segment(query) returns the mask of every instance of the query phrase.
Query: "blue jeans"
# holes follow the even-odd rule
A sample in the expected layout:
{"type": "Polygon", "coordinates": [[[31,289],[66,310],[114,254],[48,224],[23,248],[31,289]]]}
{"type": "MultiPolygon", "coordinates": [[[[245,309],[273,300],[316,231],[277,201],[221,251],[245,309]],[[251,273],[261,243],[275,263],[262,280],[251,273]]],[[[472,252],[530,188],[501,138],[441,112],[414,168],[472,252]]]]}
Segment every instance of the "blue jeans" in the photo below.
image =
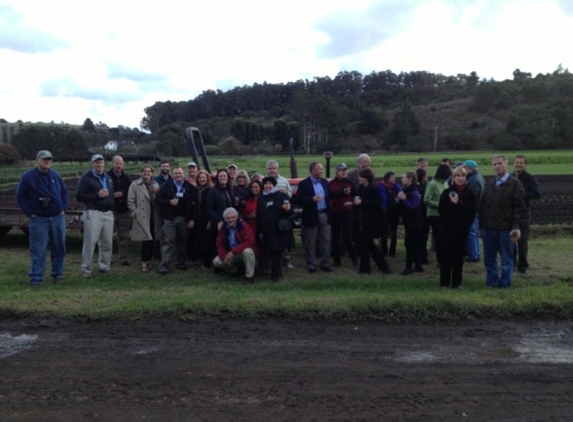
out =
{"type": "Polygon", "coordinates": [[[64,215],[60,215],[53,217],[47,217],[37,216],[29,220],[29,245],[31,261],[31,267],[29,272],[30,282],[33,285],[40,284],[43,279],[46,263],[47,249],[50,248],[51,254],[51,265],[52,263],[51,277],[56,279],[62,277],[66,252],[65,241],[65,232],[66,228],[64,215]]]}
{"type": "Polygon", "coordinates": [[[480,246],[478,234],[479,228],[479,215],[477,212],[473,222],[470,226],[467,243],[467,254],[470,259],[476,260],[480,258],[480,246]]]}
{"type": "Polygon", "coordinates": [[[484,247],[484,262],[487,274],[486,277],[486,286],[506,288],[511,286],[513,272],[515,243],[510,240],[509,236],[510,230],[498,230],[487,228],[482,228],[482,236],[484,247]],[[499,275],[497,257],[498,252],[501,258],[501,275],[499,275]]]}

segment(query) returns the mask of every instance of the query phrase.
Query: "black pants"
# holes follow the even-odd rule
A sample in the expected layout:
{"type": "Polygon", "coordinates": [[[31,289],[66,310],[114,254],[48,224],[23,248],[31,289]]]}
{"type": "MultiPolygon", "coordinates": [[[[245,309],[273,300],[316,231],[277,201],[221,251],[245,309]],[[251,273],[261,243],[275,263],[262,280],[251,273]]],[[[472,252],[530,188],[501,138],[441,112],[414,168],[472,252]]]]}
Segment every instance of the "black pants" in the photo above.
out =
{"type": "Polygon", "coordinates": [[[276,251],[269,251],[270,256],[271,270],[271,280],[277,280],[282,277],[282,256],[283,250],[276,251]]]}
{"type": "Polygon", "coordinates": [[[462,278],[464,258],[466,251],[468,231],[459,231],[450,230],[444,232],[440,243],[442,248],[441,254],[442,260],[440,268],[440,285],[444,287],[449,287],[450,285],[455,288],[462,285],[462,278]]]}
{"type": "Polygon", "coordinates": [[[406,268],[411,268],[413,264],[418,268],[421,264],[420,255],[421,233],[421,229],[405,228],[405,241],[404,243],[406,251],[406,268]]]}
{"type": "Polygon", "coordinates": [[[370,256],[371,256],[378,268],[382,271],[388,270],[389,266],[381,251],[378,247],[374,242],[374,239],[370,238],[363,238],[359,237],[357,240],[357,249],[360,257],[359,272],[371,274],[370,256]]]}
{"type": "Polygon", "coordinates": [[[434,241],[437,263],[441,265],[442,259],[442,255],[441,238],[442,237],[441,233],[442,221],[440,216],[428,216],[427,220],[431,228],[434,241]]]}
{"type": "Polygon", "coordinates": [[[335,263],[340,262],[341,256],[341,245],[344,245],[352,261],[356,260],[356,255],[352,241],[353,219],[353,214],[349,213],[349,214],[338,215],[333,213],[331,216],[331,227],[332,255],[335,263]]]}

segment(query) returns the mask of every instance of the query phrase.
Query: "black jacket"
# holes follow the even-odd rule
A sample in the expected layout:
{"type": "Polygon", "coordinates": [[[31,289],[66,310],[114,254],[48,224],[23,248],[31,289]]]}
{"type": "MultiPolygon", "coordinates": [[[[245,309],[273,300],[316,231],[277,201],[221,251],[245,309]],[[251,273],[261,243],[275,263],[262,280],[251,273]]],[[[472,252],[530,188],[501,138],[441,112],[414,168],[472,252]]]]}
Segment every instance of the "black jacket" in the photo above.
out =
{"type": "MultiPolygon", "coordinates": [[[[298,203],[303,207],[302,216],[302,226],[311,228],[318,226],[319,223],[317,203],[313,201],[314,192],[313,183],[310,176],[300,181],[296,195],[298,203]]],[[[324,191],[324,199],[326,203],[326,212],[330,213],[329,194],[329,185],[327,180],[323,178],[320,178],[320,182],[324,191]]]]}
{"type": "Polygon", "coordinates": [[[387,214],[382,204],[382,200],[377,185],[370,184],[366,186],[360,185],[358,190],[358,194],[362,201],[360,205],[356,207],[356,213],[355,217],[358,221],[357,228],[357,236],[363,239],[372,239],[381,237],[387,235],[388,223],[387,214]]]}
{"type": "Polygon", "coordinates": [[[118,198],[114,198],[114,211],[119,214],[128,213],[129,211],[127,204],[127,199],[129,188],[132,182],[132,180],[122,171],[120,176],[115,175],[112,168],[108,173],[108,174],[112,180],[114,188],[113,191],[114,193],[119,191],[123,192],[123,196],[118,198]]]}
{"type": "Polygon", "coordinates": [[[77,201],[84,203],[84,210],[96,210],[106,212],[114,209],[113,186],[113,182],[104,171],[106,183],[105,188],[111,193],[106,197],[100,198],[98,194],[103,187],[101,180],[94,174],[93,170],[90,170],[81,177],[78,183],[76,194],[77,201]]]}
{"type": "Polygon", "coordinates": [[[172,206],[169,202],[177,196],[177,188],[174,182],[172,180],[165,183],[160,189],[156,196],[155,201],[161,210],[162,218],[166,220],[173,220],[175,216],[183,216],[186,222],[194,219],[194,214],[195,204],[197,200],[197,191],[195,187],[186,181],[183,182],[183,187],[182,189],[183,197],[179,198],[179,202],[177,206],[172,206]]]}
{"type": "Polygon", "coordinates": [[[218,185],[210,189],[207,199],[207,207],[209,219],[213,227],[217,228],[217,224],[221,221],[223,221],[223,213],[225,209],[233,206],[232,199],[232,191],[229,185],[225,188],[218,185]]]}
{"type": "Polygon", "coordinates": [[[469,231],[469,228],[474,220],[477,209],[477,202],[473,191],[466,186],[466,188],[463,193],[459,193],[459,200],[457,204],[452,203],[450,199],[450,192],[454,191],[454,187],[449,187],[442,192],[439,202],[439,213],[441,217],[442,230],[446,232],[455,231],[469,231]]]}
{"type": "Polygon", "coordinates": [[[278,230],[276,222],[279,218],[285,218],[289,219],[292,210],[287,212],[282,208],[285,200],[288,200],[288,196],[279,191],[266,195],[260,194],[257,205],[256,226],[258,231],[258,235],[263,235],[262,243],[265,249],[271,251],[277,251],[291,248],[293,245],[292,224],[290,231],[282,232],[278,230]]]}

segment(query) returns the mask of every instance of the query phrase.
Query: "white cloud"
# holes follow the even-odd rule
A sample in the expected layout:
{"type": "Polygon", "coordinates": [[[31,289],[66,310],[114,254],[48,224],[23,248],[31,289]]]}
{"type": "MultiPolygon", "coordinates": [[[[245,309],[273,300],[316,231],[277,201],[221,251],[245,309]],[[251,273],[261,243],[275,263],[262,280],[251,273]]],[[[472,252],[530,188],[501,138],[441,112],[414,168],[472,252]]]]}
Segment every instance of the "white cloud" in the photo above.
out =
{"type": "Polygon", "coordinates": [[[481,78],[510,79],[515,68],[535,74],[552,72],[560,63],[565,67],[572,65],[572,54],[566,43],[573,36],[573,10],[566,0],[478,0],[461,3],[453,0],[334,0],[326,3],[315,0],[296,0],[283,4],[261,0],[193,2],[174,0],[133,2],[104,0],[94,3],[65,0],[0,0],[0,61],[2,65],[0,117],[11,121],[64,121],[80,125],[87,117],[113,125],[137,127],[146,107],[158,101],[186,101],[209,89],[226,89],[256,83],[278,83],[329,75],[333,77],[340,71],[356,70],[364,74],[390,69],[394,72],[422,70],[450,75],[476,71],[481,78]]]}

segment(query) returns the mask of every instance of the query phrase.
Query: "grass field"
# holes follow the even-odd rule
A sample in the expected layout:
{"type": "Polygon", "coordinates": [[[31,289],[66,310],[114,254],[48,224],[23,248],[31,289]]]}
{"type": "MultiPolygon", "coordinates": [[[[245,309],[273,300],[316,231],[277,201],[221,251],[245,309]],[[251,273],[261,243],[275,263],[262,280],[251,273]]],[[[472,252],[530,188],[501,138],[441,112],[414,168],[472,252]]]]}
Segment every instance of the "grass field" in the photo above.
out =
{"type": "MultiPolygon", "coordinates": [[[[415,168],[416,159],[421,156],[428,158],[429,162],[429,177],[433,175],[442,158],[448,157],[454,162],[470,159],[476,160],[483,175],[494,175],[490,164],[491,157],[499,152],[467,152],[413,153],[378,155],[371,155],[372,161],[372,169],[378,177],[382,177],[385,172],[392,171],[399,175],[415,168]]],[[[528,171],[535,175],[562,175],[573,174],[573,150],[545,150],[543,151],[533,151],[525,153],[529,160],[528,171]]],[[[265,172],[265,165],[268,159],[275,158],[279,163],[281,174],[287,177],[291,177],[289,168],[290,156],[280,155],[271,157],[263,156],[216,156],[210,157],[211,170],[215,172],[215,168],[225,168],[231,163],[236,164],[239,168],[251,171],[265,172]]],[[[34,161],[22,163],[16,166],[5,166],[0,169],[0,187],[16,183],[22,172],[36,165],[34,161]]],[[[66,178],[80,177],[90,166],[87,158],[85,162],[66,163],[54,162],[53,168],[66,178]]],[[[308,165],[313,161],[326,162],[320,153],[316,155],[297,155],[296,159],[299,177],[306,177],[308,173],[308,165]]],[[[355,167],[358,154],[350,155],[335,155],[331,160],[331,176],[334,176],[334,167],[339,163],[344,162],[350,167],[355,167]]],[[[126,166],[126,171],[131,174],[138,174],[142,163],[128,162],[126,166]]],[[[184,167],[191,157],[178,157],[170,159],[172,166],[177,165],[184,167]]],[[[510,171],[513,157],[519,152],[504,152],[510,162],[510,171]]],[[[110,169],[110,162],[105,167],[110,169]]],[[[160,165],[156,162],[155,168],[160,165]]]]}
{"type": "MultiPolygon", "coordinates": [[[[26,237],[17,229],[0,239],[1,262],[0,267],[0,317],[68,318],[88,321],[113,318],[132,319],[150,317],[173,316],[183,319],[220,318],[265,318],[273,316],[285,316],[310,320],[378,320],[387,322],[418,321],[425,322],[482,318],[573,318],[573,279],[570,262],[573,227],[534,227],[530,247],[531,272],[526,275],[515,274],[512,288],[506,290],[490,289],[485,286],[485,271],[482,263],[466,264],[464,268],[464,288],[460,291],[439,289],[437,268],[428,264],[425,272],[407,276],[398,275],[404,266],[405,254],[400,241],[398,256],[389,260],[394,273],[390,276],[375,273],[371,276],[359,276],[355,268],[343,260],[343,266],[328,274],[319,272],[311,275],[306,272],[299,240],[293,254],[296,268],[286,272],[282,283],[274,284],[257,274],[255,285],[242,285],[237,277],[215,275],[212,271],[200,270],[196,263],[189,272],[175,271],[160,279],[155,272],[140,274],[138,264],[139,245],[132,244],[131,267],[119,267],[115,261],[110,274],[97,274],[93,281],[87,281],[80,277],[81,238],[69,238],[65,273],[66,285],[52,285],[48,278],[39,290],[30,290],[27,275],[29,264],[26,237]]],[[[436,259],[431,254],[431,264],[436,259]]]]}

